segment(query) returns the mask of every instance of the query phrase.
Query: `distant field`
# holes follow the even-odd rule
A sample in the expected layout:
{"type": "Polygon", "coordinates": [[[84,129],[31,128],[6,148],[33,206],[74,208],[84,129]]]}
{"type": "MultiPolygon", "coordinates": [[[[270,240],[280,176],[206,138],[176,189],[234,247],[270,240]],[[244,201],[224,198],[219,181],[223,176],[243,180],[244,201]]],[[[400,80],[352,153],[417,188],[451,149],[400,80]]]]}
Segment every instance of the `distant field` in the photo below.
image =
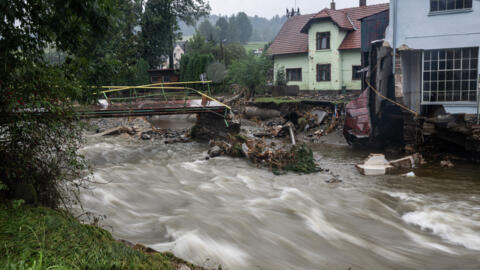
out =
{"type": "Polygon", "coordinates": [[[244,45],[244,46],[247,51],[247,52],[252,51],[253,51],[260,48],[264,48],[265,44],[267,44],[267,42],[249,42],[248,44],[244,45]]]}

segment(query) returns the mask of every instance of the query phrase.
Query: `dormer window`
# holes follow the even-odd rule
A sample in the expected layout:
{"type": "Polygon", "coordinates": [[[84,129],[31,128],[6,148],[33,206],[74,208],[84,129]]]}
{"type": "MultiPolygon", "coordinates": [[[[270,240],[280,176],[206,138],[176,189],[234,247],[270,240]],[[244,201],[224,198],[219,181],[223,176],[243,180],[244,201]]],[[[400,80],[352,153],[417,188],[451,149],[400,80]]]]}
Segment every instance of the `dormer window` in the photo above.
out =
{"type": "Polygon", "coordinates": [[[316,48],[317,50],[321,50],[330,49],[330,32],[318,32],[316,36],[316,48]]]}
{"type": "Polygon", "coordinates": [[[430,11],[433,12],[440,12],[472,9],[472,0],[430,0],[430,11]]]}

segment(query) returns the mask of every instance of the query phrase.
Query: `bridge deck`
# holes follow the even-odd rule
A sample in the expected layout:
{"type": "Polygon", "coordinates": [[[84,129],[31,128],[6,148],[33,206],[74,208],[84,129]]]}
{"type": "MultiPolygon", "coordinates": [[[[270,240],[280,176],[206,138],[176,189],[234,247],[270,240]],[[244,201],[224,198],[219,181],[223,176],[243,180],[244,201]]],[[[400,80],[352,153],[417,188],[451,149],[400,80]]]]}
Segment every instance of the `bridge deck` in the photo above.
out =
{"type": "Polygon", "coordinates": [[[76,110],[82,117],[91,118],[124,117],[135,116],[165,115],[178,114],[193,114],[211,112],[219,113],[223,115],[228,109],[227,107],[220,103],[215,101],[202,99],[196,99],[192,100],[174,100],[166,102],[146,101],[131,103],[115,104],[102,106],[102,105],[85,106],[77,108],[76,110]]]}

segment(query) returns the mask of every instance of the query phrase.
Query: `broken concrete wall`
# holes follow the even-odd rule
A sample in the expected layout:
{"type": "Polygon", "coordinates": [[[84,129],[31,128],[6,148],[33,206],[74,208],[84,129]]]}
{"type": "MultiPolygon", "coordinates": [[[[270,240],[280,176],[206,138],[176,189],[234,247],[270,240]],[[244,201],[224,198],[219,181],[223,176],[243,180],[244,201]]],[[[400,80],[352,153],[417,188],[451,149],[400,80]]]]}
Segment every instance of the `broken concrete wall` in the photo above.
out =
{"type": "Polygon", "coordinates": [[[209,141],[215,139],[227,139],[229,136],[229,134],[237,134],[240,130],[240,124],[236,121],[218,114],[214,113],[202,113],[197,115],[197,121],[195,125],[191,131],[191,137],[198,141],[209,141]]]}

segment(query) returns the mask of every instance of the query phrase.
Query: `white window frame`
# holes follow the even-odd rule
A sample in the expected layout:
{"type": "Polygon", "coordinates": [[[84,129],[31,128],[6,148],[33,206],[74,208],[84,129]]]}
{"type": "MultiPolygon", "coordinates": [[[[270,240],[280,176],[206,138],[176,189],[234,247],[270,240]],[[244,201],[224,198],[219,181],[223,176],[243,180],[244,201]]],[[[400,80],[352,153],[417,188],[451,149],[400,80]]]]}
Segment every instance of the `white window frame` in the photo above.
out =
{"type": "MultiPolygon", "coordinates": [[[[421,62],[422,60],[421,79],[421,105],[440,105],[444,104],[461,105],[468,105],[477,104],[479,100],[480,91],[479,82],[479,74],[480,52],[478,47],[464,47],[462,48],[450,48],[438,49],[426,50],[422,51],[422,55],[421,62]],[[460,97],[464,91],[472,92],[476,92],[476,100],[468,101],[424,101],[425,85],[424,75],[425,71],[425,52],[428,51],[434,51],[432,50],[439,51],[445,50],[464,49],[473,49],[475,48],[477,49],[477,58],[476,77],[475,81],[476,89],[472,90],[460,90],[460,97]]],[[[464,71],[463,66],[463,57],[460,65],[461,67],[460,71],[464,71]]],[[[454,71],[459,69],[445,69],[443,70],[448,71],[446,70],[454,71]]],[[[463,78],[459,81],[463,83],[463,78]]],[[[472,69],[468,69],[469,71],[474,70],[472,69]]],[[[437,77],[437,82],[440,81],[437,77]]],[[[445,83],[447,80],[445,77],[445,83]]],[[[474,81],[469,79],[468,81],[474,81]]],[[[453,83],[456,80],[452,80],[453,83]]],[[[432,92],[430,89],[428,92],[432,92]]],[[[444,92],[447,93],[446,89],[444,92]]],[[[470,60],[473,58],[469,58],[470,60]]],[[[438,91],[438,89],[434,91],[438,91]]]]}

